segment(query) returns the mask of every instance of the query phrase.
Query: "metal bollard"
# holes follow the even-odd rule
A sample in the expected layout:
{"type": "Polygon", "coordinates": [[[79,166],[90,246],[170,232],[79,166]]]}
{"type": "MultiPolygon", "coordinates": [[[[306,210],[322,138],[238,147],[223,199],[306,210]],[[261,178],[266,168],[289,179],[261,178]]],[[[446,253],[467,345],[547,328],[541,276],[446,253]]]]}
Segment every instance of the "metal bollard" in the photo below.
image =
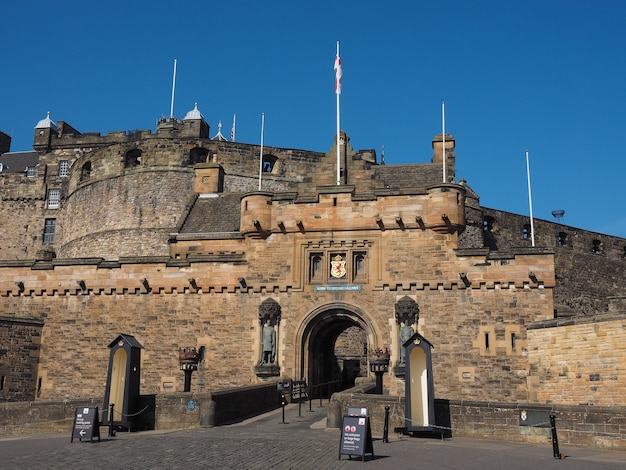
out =
{"type": "Polygon", "coordinates": [[[559,451],[558,442],[557,432],[556,428],[555,419],[556,419],[555,415],[550,415],[550,420],[552,440],[553,450],[553,457],[556,459],[562,459],[562,456],[559,451]]]}
{"type": "Polygon", "coordinates": [[[113,421],[114,405],[112,402],[110,405],[109,426],[108,437],[113,437],[115,436],[115,432],[113,428],[113,421]]]}
{"type": "Polygon", "coordinates": [[[382,442],[385,443],[389,443],[388,435],[389,419],[389,413],[390,407],[385,405],[384,429],[382,442]]]}

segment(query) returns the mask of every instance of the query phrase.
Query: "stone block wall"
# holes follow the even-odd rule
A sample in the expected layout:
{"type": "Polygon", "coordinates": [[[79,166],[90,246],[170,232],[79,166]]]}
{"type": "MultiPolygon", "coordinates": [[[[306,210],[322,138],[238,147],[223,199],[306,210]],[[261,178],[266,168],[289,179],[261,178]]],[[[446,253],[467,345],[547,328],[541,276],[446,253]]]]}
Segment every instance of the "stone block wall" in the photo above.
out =
{"type": "Polygon", "coordinates": [[[34,400],[37,392],[37,368],[39,359],[43,321],[37,319],[16,317],[0,316],[0,401],[11,401],[34,400]]]}
{"type": "Polygon", "coordinates": [[[590,317],[578,317],[538,322],[528,326],[528,348],[530,371],[529,383],[531,393],[530,400],[537,403],[570,405],[623,406],[626,387],[626,314],[606,314],[590,317]]]}

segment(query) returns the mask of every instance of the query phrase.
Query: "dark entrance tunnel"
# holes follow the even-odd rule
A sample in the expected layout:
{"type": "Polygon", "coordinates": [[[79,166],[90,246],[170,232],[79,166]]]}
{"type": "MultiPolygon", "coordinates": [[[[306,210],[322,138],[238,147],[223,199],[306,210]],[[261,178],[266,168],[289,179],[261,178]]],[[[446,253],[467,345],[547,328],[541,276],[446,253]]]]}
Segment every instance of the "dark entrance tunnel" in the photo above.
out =
{"type": "MultiPolygon", "coordinates": [[[[332,309],[318,315],[310,324],[305,333],[304,343],[306,350],[303,356],[306,360],[308,373],[307,378],[308,384],[314,386],[320,384],[336,381],[340,384],[334,386],[334,390],[343,390],[354,386],[356,377],[367,375],[367,335],[359,318],[351,312],[341,309],[332,309]]],[[[320,387],[312,390],[313,397],[328,396],[328,387],[320,387]]]]}

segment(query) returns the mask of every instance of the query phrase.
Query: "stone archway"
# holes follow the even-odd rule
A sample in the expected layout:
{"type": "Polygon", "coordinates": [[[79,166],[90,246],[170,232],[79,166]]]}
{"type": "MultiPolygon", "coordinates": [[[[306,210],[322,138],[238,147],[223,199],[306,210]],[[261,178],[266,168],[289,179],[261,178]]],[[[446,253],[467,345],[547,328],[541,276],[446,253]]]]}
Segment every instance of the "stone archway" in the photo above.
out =
{"type": "MultiPolygon", "coordinates": [[[[354,386],[356,376],[368,376],[367,353],[369,345],[375,346],[375,334],[374,329],[360,310],[351,306],[330,304],[313,311],[303,323],[299,334],[300,348],[298,365],[300,373],[300,377],[306,379],[307,383],[312,386],[333,381],[339,381],[341,390],[354,386]]],[[[312,391],[314,397],[327,393],[327,389],[323,387],[312,391]]]]}

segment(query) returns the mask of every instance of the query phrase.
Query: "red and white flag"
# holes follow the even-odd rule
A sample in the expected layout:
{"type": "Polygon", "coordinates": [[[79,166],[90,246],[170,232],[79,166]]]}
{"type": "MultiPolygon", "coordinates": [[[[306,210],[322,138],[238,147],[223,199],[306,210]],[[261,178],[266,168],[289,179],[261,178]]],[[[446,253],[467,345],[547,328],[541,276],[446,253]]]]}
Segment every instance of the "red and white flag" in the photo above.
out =
{"type": "Polygon", "coordinates": [[[341,86],[342,70],[340,57],[338,53],[337,53],[334,65],[334,69],[336,73],[335,76],[335,93],[337,94],[341,94],[341,86]]]}

